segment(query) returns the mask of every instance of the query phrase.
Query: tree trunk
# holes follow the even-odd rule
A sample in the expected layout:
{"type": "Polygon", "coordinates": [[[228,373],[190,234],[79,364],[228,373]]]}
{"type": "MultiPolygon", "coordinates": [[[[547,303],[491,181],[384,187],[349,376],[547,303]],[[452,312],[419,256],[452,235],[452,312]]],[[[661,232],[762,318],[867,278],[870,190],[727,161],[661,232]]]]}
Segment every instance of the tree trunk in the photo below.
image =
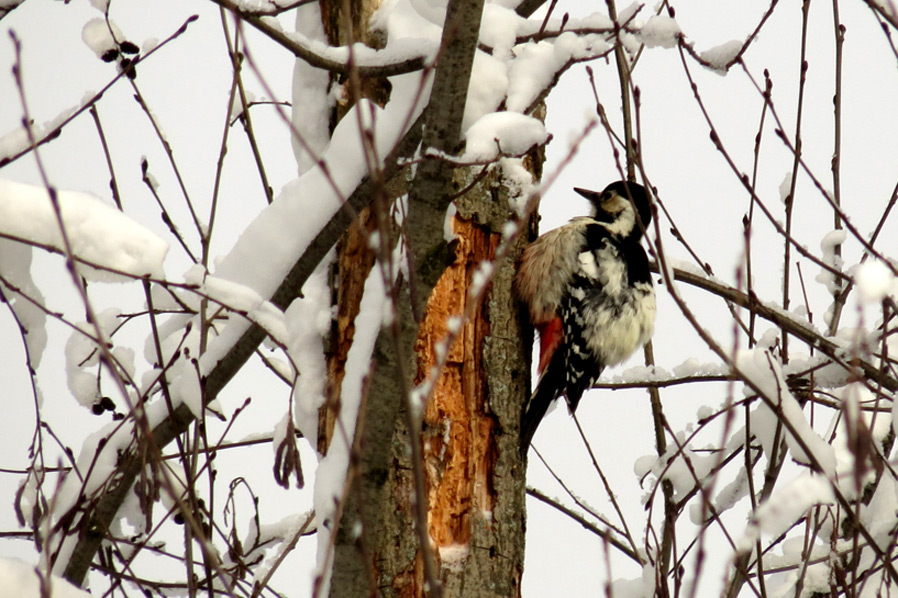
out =
{"type": "MultiPolygon", "coordinates": [[[[355,436],[358,452],[350,461],[351,486],[336,535],[330,593],[333,597],[368,596],[519,596],[523,564],[525,509],[525,465],[518,453],[521,402],[529,392],[529,352],[512,289],[514,262],[525,244],[522,238],[497,258],[504,226],[513,211],[500,178],[494,172],[472,185],[481,168],[457,169],[440,160],[426,159],[419,166],[411,188],[405,239],[411,256],[411,279],[400,279],[392,293],[396,311],[393,327],[382,330],[374,350],[373,367],[355,436]],[[438,362],[451,317],[469,316],[449,350],[423,414],[409,416],[407,395],[412,387],[420,388],[438,362]],[[442,238],[443,218],[451,196],[461,189],[470,189],[455,202],[458,209],[452,224],[455,240],[449,245],[442,238]],[[470,290],[481,283],[478,268],[483,261],[493,263],[492,283],[477,294],[470,290]],[[421,533],[414,533],[422,518],[431,551],[422,550],[421,533]],[[423,517],[415,500],[420,496],[427,502],[423,517]],[[429,585],[431,575],[440,588],[429,585]]],[[[375,261],[366,241],[376,219],[366,211],[340,244],[334,280],[338,314],[331,345],[329,407],[322,411],[320,447],[324,450],[329,439],[364,283],[375,261]]],[[[479,23],[465,24],[447,15],[447,30],[466,35],[444,35],[444,44],[469,43],[469,54],[442,51],[425,130],[434,134],[423,143],[451,153],[457,151],[469,70],[479,23]],[[439,83],[440,69],[462,72],[460,80],[439,83]],[[440,103],[441,93],[457,101],[440,103]]],[[[326,23],[357,27],[367,19],[337,18],[322,9],[326,23]]],[[[538,176],[542,155],[535,155],[528,161],[538,176]]],[[[456,14],[469,19],[474,7],[456,8],[456,14]]],[[[358,85],[362,95],[385,86],[358,85]]],[[[346,35],[329,33],[329,38],[346,41],[346,35]]],[[[365,33],[355,28],[354,39],[362,39],[365,33]]],[[[351,11],[364,9],[351,3],[351,11]]]]}
{"type": "MultiPolygon", "coordinates": [[[[459,200],[453,226],[458,242],[455,247],[456,260],[443,275],[432,293],[418,339],[418,381],[423,381],[439,357],[434,348],[448,333],[447,319],[467,311],[472,314],[449,351],[424,417],[423,449],[426,465],[430,538],[438,551],[444,596],[486,597],[519,596],[523,561],[525,517],[524,495],[526,466],[517,450],[521,402],[529,391],[528,354],[512,288],[514,258],[508,257],[494,260],[508,212],[507,199],[492,176],[459,200]],[[484,298],[472,297],[471,290],[478,283],[475,275],[481,262],[492,262],[497,270],[484,298]]],[[[523,244],[519,242],[509,255],[518,256],[523,244]]]]}
{"type": "MultiPolygon", "coordinates": [[[[523,564],[525,513],[525,464],[519,456],[518,442],[521,402],[529,391],[529,350],[512,290],[515,258],[521,253],[523,238],[502,258],[494,259],[502,238],[502,227],[510,212],[504,190],[493,177],[488,177],[458,201],[458,214],[454,220],[454,260],[434,287],[420,327],[414,325],[406,286],[397,307],[402,347],[413,337],[415,350],[401,369],[415,373],[410,383],[418,387],[437,363],[450,318],[470,313],[449,351],[424,414],[420,444],[425,462],[428,531],[445,596],[519,596],[523,564]],[[487,261],[495,265],[493,281],[480,298],[470,295],[479,263],[487,261]]],[[[409,453],[410,438],[406,424],[403,380],[396,379],[397,364],[392,338],[383,334],[375,350],[376,367],[369,386],[391,389],[366,404],[357,470],[358,484],[346,502],[337,541],[331,596],[423,596],[428,594],[423,556],[413,530],[415,521],[413,463],[409,453]]]]}

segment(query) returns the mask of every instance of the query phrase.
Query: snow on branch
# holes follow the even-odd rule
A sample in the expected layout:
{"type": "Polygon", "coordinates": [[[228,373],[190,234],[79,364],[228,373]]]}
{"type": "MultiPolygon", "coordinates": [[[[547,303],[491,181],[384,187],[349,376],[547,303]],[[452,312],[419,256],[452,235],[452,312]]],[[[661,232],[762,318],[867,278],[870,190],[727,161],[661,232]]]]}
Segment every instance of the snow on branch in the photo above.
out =
{"type": "Polygon", "coordinates": [[[301,59],[316,67],[344,75],[355,72],[364,77],[393,76],[419,71],[431,60],[438,46],[434,46],[421,40],[417,43],[398,43],[384,50],[375,50],[362,44],[354,44],[351,50],[346,47],[332,47],[297,33],[288,33],[282,30],[278,22],[272,17],[260,17],[256,12],[249,12],[231,0],[211,0],[236,14],[243,20],[301,59]]]}
{"type": "Polygon", "coordinates": [[[114,270],[136,277],[150,276],[159,278],[163,277],[163,262],[169,246],[165,241],[112,206],[87,193],[71,191],[57,191],[58,215],[48,189],[0,179],[0,237],[49,247],[60,253],[65,253],[60,221],[70,239],[73,256],[109,269],[105,271],[87,267],[83,273],[90,278],[109,281],[121,281],[120,277],[108,272],[114,270]]]}

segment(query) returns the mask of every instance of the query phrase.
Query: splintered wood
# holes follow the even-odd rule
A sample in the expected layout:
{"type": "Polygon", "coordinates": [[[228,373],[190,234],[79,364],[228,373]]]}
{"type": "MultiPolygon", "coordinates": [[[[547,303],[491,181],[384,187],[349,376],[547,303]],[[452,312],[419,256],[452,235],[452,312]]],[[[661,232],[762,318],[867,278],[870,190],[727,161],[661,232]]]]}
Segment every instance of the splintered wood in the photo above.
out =
{"type": "MultiPolygon", "coordinates": [[[[438,548],[467,545],[471,537],[471,518],[475,512],[491,513],[494,501],[494,491],[490,482],[495,461],[495,449],[492,432],[496,422],[486,405],[487,397],[481,369],[483,340],[489,334],[489,322],[484,318],[475,316],[465,323],[456,340],[449,349],[446,363],[435,383],[432,398],[425,412],[422,438],[428,487],[430,537],[438,548]]],[[[472,299],[469,294],[473,276],[480,262],[492,259],[499,239],[480,226],[456,217],[453,221],[453,229],[458,239],[455,262],[444,272],[431,295],[417,341],[418,369],[416,383],[420,384],[438,362],[437,346],[444,344],[448,333],[448,322],[451,317],[461,317],[469,301],[477,301],[476,310],[483,309],[482,297],[472,299]]]]}

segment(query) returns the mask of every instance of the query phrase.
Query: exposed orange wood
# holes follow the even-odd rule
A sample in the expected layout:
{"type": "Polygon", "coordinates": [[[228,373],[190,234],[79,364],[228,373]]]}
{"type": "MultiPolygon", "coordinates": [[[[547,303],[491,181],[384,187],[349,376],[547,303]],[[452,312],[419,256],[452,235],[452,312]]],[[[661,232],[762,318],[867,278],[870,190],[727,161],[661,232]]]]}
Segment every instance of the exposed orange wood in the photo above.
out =
{"type": "Polygon", "coordinates": [[[336,407],[340,396],[346,360],[354,338],[356,317],[359,311],[365,283],[375,261],[375,252],[369,248],[368,238],[375,225],[375,221],[370,210],[366,208],[360,215],[359,221],[353,224],[338,244],[334,291],[334,299],[337,310],[332,332],[328,360],[328,379],[325,394],[327,401],[319,412],[318,452],[325,454],[332,435],[337,413],[336,407]]]}
{"type": "MultiPolygon", "coordinates": [[[[449,350],[446,364],[436,382],[432,398],[425,412],[423,440],[428,489],[430,535],[437,547],[468,544],[471,536],[471,515],[474,509],[491,512],[494,498],[490,480],[494,462],[493,429],[495,424],[484,404],[485,398],[481,360],[483,340],[490,330],[485,318],[476,317],[464,325],[459,337],[449,350]]],[[[447,338],[449,317],[462,315],[468,301],[473,274],[480,262],[492,258],[498,239],[476,224],[456,218],[453,226],[458,240],[455,263],[447,269],[433,290],[419,333],[418,352],[419,365],[417,382],[421,382],[437,362],[437,346],[447,338]]]]}

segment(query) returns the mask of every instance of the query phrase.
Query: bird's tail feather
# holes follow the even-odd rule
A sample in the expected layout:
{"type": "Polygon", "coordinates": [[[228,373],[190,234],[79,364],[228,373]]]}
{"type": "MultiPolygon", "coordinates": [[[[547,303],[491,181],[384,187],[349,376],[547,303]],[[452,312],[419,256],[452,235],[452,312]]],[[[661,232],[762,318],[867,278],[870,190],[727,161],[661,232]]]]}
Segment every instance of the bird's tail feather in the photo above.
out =
{"type": "Polygon", "coordinates": [[[536,388],[528,401],[524,406],[522,412],[520,436],[520,445],[522,454],[526,455],[533,437],[540,423],[546,414],[552,402],[562,393],[564,382],[563,351],[556,350],[548,366],[541,376],[536,388]]]}
{"type": "Polygon", "coordinates": [[[533,437],[540,423],[547,413],[550,406],[555,399],[562,395],[566,396],[568,409],[571,414],[575,412],[583,393],[591,387],[599,377],[603,368],[600,364],[588,363],[584,366],[590,370],[587,376],[581,376],[579,381],[572,386],[566,378],[566,362],[563,350],[559,349],[554,353],[550,362],[540,378],[534,391],[529,400],[524,406],[522,413],[520,436],[520,446],[522,455],[526,455],[533,437]]]}

